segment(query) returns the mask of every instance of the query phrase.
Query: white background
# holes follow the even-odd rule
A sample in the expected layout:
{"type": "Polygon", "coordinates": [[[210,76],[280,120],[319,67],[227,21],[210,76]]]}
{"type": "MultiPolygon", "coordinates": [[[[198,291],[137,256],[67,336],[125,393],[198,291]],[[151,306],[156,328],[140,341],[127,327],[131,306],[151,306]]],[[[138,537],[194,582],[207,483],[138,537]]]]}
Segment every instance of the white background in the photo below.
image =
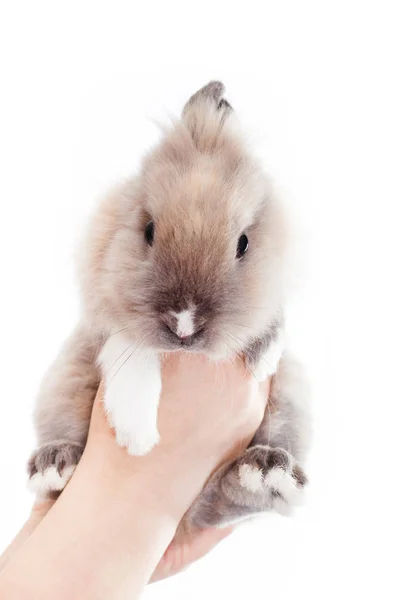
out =
{"type": "Polygon", "coordinates": [[[32,403],[42,374],[75,321],[78,307],[73,270],[73,250],[89,211],[110,184],[136,170],[140,156],[158,136],[150,118],[166,119],[169,114],[177,114],[190,94],[210,79],[221,78],[227,86],[227,96],[255,138],[256,148],[291,203],[305,241],[306,283],[291,311],[293,343],[306,362],[314,384],[315,439],[308,469],[312,480],[307,504],[292,520],[274,516],[242,527],[211,555],[180,576],[147,589],[146,599],[244,598],[309,599],[398,597],[399,479],[398,423],[400,394],[398,380],[399,334],[399,161],[400,157],[399,24],[396,2],[341,1],[331,2],[143,2],[2,2],[0,17],[1,102],[0,119],[0,254],[1,291],[0,548],[4,548],[26,518],[32,500],[25,489],[25,463],[34,442],[31,421],[32,403]]]}

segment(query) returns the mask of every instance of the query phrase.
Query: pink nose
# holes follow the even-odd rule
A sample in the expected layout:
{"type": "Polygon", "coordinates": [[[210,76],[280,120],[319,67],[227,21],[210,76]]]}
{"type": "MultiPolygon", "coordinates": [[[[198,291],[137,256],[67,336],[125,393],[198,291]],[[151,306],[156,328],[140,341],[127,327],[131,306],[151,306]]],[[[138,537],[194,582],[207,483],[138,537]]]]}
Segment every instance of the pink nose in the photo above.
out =
{"type": "Polygon", "coordinates": [[[195,331],[185,327],[186,324],[179,323],[179,320],[173,315],[167,313],[161,316],[161,321],[179,341],[182,346],[187,347],[191,346],[192,342],[194,341],[195,335],[195,331]]]}
{"type": "Polygon", "coordinates": [[[184,333],[174,331],[174,332],[177,336],[178,337],[183,340],[185,340],[189,338],[190,336],[191,338],[191,334],[188,335],[184,333]]]}

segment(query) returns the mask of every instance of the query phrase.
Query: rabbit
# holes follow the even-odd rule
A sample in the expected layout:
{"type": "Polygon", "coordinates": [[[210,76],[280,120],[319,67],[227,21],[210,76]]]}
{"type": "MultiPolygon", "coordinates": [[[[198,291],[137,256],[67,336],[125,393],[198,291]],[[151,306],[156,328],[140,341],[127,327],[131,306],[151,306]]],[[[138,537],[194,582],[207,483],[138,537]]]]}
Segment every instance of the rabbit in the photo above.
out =
{"type": "Polygon", "coordinates": [[[248,149],[231,105],[224,99],[224,84],[215,80],[197,91],[185,105],[181,119],[164,128],[161,141],[144,159],[139,174],[112,190],[91,219],[81,254],[79,273],[82,302],[81,320],[45,376],[38,394],[34,416],[39,446],[28,462],[29,486],[40,496],[60,493],[72,475],[85,447],[93,402],[101,379],[105,382],[104,406],[110,425],[114,428],[117,442],[133,455],[145,455],[158,443],[157,410],[161,389],[160,360],[163,353],[179,351],[202,353],[217,361],[240,355],[258,381],[273,377],[265,418],[245,453],[213,474],[184,519],[195,527],[217,526],[272,509],[287,514],[300,499],[307,481],[303,468],[309,438],[307,390],[302,369],[284,348],[284,309],[286,290],[287,251],[289,240],[286,213],[268,178],[248,149]]]}

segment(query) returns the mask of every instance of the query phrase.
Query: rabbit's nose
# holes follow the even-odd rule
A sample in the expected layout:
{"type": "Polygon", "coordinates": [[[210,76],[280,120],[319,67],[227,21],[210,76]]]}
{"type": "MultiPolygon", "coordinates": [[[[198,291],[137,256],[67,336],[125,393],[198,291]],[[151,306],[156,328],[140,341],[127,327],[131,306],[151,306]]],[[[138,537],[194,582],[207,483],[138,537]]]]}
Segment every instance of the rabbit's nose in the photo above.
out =
{"type": "Polygon", "coordinates": [[[196,309],[192,307],[178,312],[170,310],[162,315],[161,320],[168,328],[173,333],[182,341],[188,341],[204,327],[204,319],[196,319],[196,309]]]}
{"type": "Polygon", "coordinates": [[[167,312],[162,315],[162,320],[167,327],[178,337],[181,339],[184,339],[189,337],[195,333],[195,311],[192,309],[187,309],[179,312],[171,311],[173,310],[167,312]]]}

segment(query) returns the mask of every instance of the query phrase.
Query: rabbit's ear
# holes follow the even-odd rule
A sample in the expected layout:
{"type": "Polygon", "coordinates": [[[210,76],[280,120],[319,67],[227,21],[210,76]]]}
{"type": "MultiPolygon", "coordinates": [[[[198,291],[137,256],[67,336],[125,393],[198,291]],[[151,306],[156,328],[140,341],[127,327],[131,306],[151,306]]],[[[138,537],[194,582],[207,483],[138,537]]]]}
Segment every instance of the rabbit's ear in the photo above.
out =
{"type": "Polygon", "coordinates": [[[225,89],[225,87],[223,83],[219,81],[212,81],[203,87],[190,97],[183,110],[183,117],[188,116],[186,115],[205,104],[209,105],[213,105],[215,109],[224,113],[229,112],[233,109],[231,106],[223,96],[225,89]]]}
{"type": "Polygon", "coordinates": [[[232,107],[223,96],[225,88],[222,82],[216,81],[212,81],[192,95],[184,107],[182,115],[182,119],[188,128],[195,142],[199,149],[203,146],[202,138],[206,138],[203,141],[209,140],[213,130],[216,135],[221,134],[221,129],[227,119],[232,112],[232,107]]]}

